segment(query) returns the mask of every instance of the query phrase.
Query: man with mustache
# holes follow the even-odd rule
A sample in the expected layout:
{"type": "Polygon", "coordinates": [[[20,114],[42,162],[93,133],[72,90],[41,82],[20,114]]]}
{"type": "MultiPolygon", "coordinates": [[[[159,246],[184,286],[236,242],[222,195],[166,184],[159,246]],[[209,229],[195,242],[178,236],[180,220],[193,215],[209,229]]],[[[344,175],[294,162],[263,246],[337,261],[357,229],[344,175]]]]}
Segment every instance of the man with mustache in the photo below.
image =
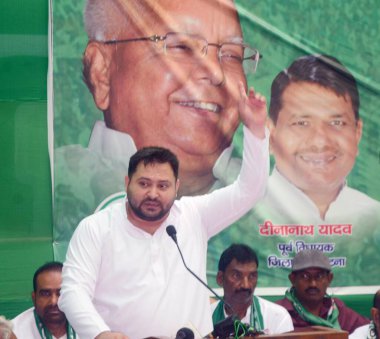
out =
{"type": "Polygon", "coordinates": [[[214,325],[231,315],[237,316],[243,324],[247,324],[248,328],[256,332],[262,332],[266,334],[277,334],[292,331],[293,327],[291,319],[289,315],[283,307],[256,296],[254,294],[258,279],[258,259],[255,251],[248,246],[243,244],[233,244],[224,251],[220,258],[218,266],[217,281],[218,285],[222,287],[224,292],[223,302],[219,301],[212,304],[213,316],[213,321],[214,325]]]}
{"type": "Polygon", "coordinates": [[[355,79],[347,69],[335,58],[322,55],[307,55],[296,60],[286,69],[279,73],[272,83],[269,113],[271,134],[270,143],[275,160],[275,167],[269,183],[267,200],[273,199],[271,204],[275,204],[276,194],[282,199],[286,197],[278,207],[284,215],[283,219],[294,219],[296,223],[300,221],[309,222],[313,221],[338,220],[343,216],[349,221],[351,215],[363,213],[362,209],[379,207],[379,203],[346,185],[346,178],[354,166],[362,133],[362,121],[359,116],[359,93],[355,79]],[[348,209],[347,202],[351,203],[348,209]]]}
{"type": "Polygon", "coordinates": [[[128,174],[125,178],[127,198],[83,219],[71,239],[64,266],[62,289],[59,305],[81,337],[101,339],[160,337],[174,338],[179,328],[191,326],[197,330],[197,337],[203,337],[212,331],[212,325],[208,291],[185,268],[176,246],[165,230],[172,224],[177,230],[178,243],[187,264],[201,279],[206,280],[206,260],[208,240],[234,222],[250,209],[264,193],[269,169],[268,137],[265,132],[266,115],[265,101],[251,90],[248,97],[242,82],[240,88],[241,103],[239,107],[240,118],[244,124],[244,147],[242,169],[234,183],[204,195],[176,199],[180,184],[178,159],[170,150],[160,147],[145,147],[136,152],[129,160],[128,174]]]}
{"type": "Polygon", "coordinates": [[[47,338],[62,339],[72,339],[79,338],[76,334],[66,318],[65,314],[58,308],[58,299],[60,294],[62,279],[62,263],[58,262],[49,262],[37,269],[33,278],[33,287],[32,298],[34,306],[20,314],[12,320],[14,333],[18,339],[43,339],[47,338]]]}
{"type": "MultiPolygon", "coordinates": [[[[348,178],[354,167],[359,151],[359,144],[362,135],[363,123],[359,115],[360,103],[358,85],[352,74],[336,58],[325,55],[306,55],[298,58],[276,76],[272,84],[269,109],[270,149],[274,159],[274,166],[268,182],[267,190],[264,197],[241,223],[241,229],[245,225],[254,223],[260,231],[267,227],[285,225],[296,226],[298,232],[302,226],[310,227],[311,232],[306,234],[301,232],[289,236],[283,233],[275,233],[266,238],[255,238],[250,241],[263,240],[266,246],[261,246],[259,254],[267,259],[279,253],[277,247],[280,242],[292,243],[293,248],[304,249],[301,244],[298,248],[297,242],[309,245],[309,243],[328,244],[336,257],[345,258],[345,268],[337,271],[335,278],[340,286],[351,285],[377,285],[379,280],[379,271],[376,266],[380,259],[380,203],[356,188],[350,187],[348,178]]],[[[357,167],[356,175],[367,176],[366,167],[357,167]]],[[[276,266],[274,270],[281,270],[281,266],[276,266]]],[[[288,257],[280,252],[282,259],[288,257]]],[[[286,284],[285,275],[281,274],[286,284]]]]}
{"type": "Polygon", "coordinates": [[[292,272],[288,275],[293,287],[286,291],[285,298],[276,302],[286,308],[291,316],[293,323],[295,329],[315,325],[329,327],[346,331],[352,333],[356,328],[369,323],[369,320],[346,306],[342,301],[337,298],[329,296],[326,292],[333,279],[333,275],[329,259],[320,251],[316,250],[304,250],[297,253],[292,262],[292,272]]]}

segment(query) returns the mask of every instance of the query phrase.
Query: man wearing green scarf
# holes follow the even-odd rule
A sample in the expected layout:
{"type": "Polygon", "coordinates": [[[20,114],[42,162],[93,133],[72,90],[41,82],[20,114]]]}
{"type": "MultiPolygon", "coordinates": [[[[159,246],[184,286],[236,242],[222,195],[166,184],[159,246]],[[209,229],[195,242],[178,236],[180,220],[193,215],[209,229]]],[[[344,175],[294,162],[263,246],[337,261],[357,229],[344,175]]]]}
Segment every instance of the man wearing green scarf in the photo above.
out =
{"type": "Polygon", "coordinates": [[[362,326],[356,329],[349,337],[349,339],[380,339],[380,290],[378,290],[374,296],[373,305],[371,309],[371,316],[372,320],[370,324],[362,326]]]}
{"type": "Polygon", "coordinates": [[[13,324],[13,331],[18,339],[79,339],[67,320],[65,314],[59,309],[57,304],[60,293],[62,281],[62,263],[58,262],[48,262],[37,269],[33,278],[33,287],[32,298],[34,306],[20,314],[12,320],[13,324]]]}
{"type": "MultiPolygon", "coordinates": [[[[211,305],[213,313],[213,323],[214,325],[225,319],[227,316],[234,315],[250,330],[254,332],[263,332],[266,334],[277,334],[292,331],[293,327],[291,319],[289,315],[284,308],[276,304],[254,295],[258,277],[258,260],[255,251],[248,246],[243,244],[233,244],[223,252],[220,258],[218,267],[217,282],[224,289],[224,296],[223,301],[216,302],[211,305]]],[[[238,323],[235,327],[239,326],[238,323]]]]}
{"type": "Polygon", "coordinates": [[[294,327],[299,328],[317,325],[343,330],[352,333],[356,328],[369,323],[369,319],[362,316],[346,306],[342,301],[337,298],[333,298],[326,293],[326,291],[333,279],[333,275],[329,259],[320,251],[316,250],[304,250],[297,253],[293,260],[291,273],[289,277],[293,287],[286,291],[285,298],[276,302],[287,309],[292,318],[294,327]]]}

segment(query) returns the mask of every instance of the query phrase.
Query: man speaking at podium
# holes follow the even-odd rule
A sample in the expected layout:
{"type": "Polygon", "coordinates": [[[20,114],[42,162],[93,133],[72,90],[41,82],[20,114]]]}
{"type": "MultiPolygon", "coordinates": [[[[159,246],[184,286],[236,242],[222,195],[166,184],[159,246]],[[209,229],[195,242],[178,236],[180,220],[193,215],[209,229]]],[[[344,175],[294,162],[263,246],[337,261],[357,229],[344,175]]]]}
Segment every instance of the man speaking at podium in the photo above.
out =
{"type": "MultiPolygon", "coordinates": [[[[173,337],[182,326],[194,328],[197,337],[205,336],[213,330],[208,290],[186,271],[173,240],[166,234],[166,226],[173,225],[177,228],[178,244],[189,267],[202,279],[206,279],[207,240],[234,222],[250,209],[264,193],[269,170],[268,137],[265,132],[266,113],[265,100],[251,89],[247,95],[241,82],[237,92],[240,96],[239,115],[244,125],[244,146],[242,167],[239,176],[233,184],[202,196],[175,198],[179,188],[178,169],[179,165],[175,154],[161,147],[147,147],[140,150],[131,157],[125,183],[128,198],[82,220],[72,237],[64,266],[62,288],[59,305],[81,338],[114,339],[157,337],[173,337]]],[[[223,72],[222,64],[218,64],[219,71],[223,72]]],[[[218,37],[211,37],[214,42],[218,37]]],[[[182,53],[182,47],[177,53],[182,53]]]]}

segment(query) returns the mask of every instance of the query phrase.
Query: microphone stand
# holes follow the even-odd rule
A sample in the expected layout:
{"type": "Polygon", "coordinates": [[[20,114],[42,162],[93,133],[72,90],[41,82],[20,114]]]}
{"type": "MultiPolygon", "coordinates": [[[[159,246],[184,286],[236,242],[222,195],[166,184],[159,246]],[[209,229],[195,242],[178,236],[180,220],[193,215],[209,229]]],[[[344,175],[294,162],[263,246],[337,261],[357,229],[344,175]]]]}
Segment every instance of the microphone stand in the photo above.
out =
{"type": "Polygon", "coordinates": [[[166,230],[169,236],[172,238],[176,245],[181,257],[183,263],[185,267],[201,284],[205,287],[220,301],[224,303],[224,304],[229,310],[233,315],[236,314],[232,307],[229,303],[225,302],[224,298],[221,297],[212,289],[201,279],[188,267],[185,261],[181,250],[178,244],[176,234],[176,230],[174,226],[172,225],[168,225],[170,226],[167,226],[166,230]]]}

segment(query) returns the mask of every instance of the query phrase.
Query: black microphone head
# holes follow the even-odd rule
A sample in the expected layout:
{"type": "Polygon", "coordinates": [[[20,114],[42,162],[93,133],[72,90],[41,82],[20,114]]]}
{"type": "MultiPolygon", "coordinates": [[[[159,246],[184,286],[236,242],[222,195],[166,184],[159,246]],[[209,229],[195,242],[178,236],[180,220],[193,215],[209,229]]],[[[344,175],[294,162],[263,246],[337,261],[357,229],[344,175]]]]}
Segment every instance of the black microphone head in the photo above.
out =
{"type": "MultiPolygon", "coordinates": [[[[191,329],[184,327],[179,330],[178,331],[176,335],[175,339],[194,339],[194,333],[191,329]]],[[[174,226],[173,227],[174,229],[174,226]]]]}
{"type": "Polygon", "coordinates": [[[176,242],[177,242],[177,241],[176,232],[177,234],[175,227],[173,225],[169,225],[166,227],[166,231],[169,236],[176,242]]]}
{"type": "MultiPolygon", "coordinates": [[[[239,323],[243,329],[243,324],[242,324],[237,316],[233,315],[231,315],[215,324],[214,325],[214,329],[212,333],[213,337],[224,338],[234,337],[236,329],[235,323],[239,323]]],[[[238,329],[239,331],[240,329],[240,325],[238,329]]]]}

